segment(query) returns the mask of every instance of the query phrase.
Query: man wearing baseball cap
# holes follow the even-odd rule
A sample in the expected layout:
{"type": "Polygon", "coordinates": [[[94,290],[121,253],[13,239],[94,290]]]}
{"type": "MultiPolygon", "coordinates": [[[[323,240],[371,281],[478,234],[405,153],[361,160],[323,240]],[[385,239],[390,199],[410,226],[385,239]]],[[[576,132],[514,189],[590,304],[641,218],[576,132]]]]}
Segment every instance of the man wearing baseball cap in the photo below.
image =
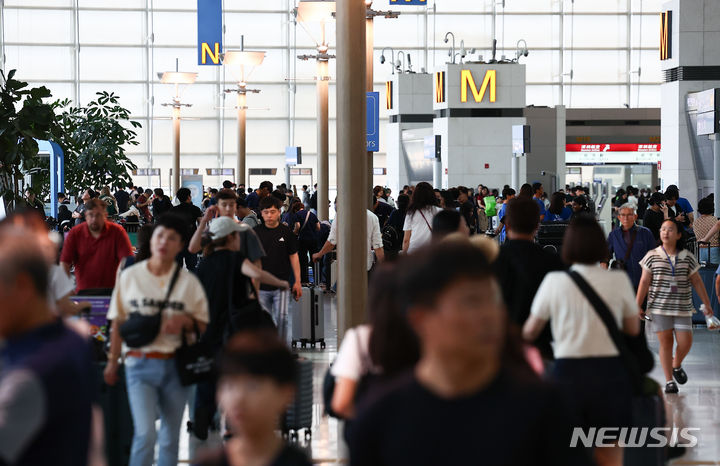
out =
{"type": "MultiPolygon", "coordinates": [[[[236,332],[253,328],[274,328],[272,317],[258,305],[256,292],[251,283],[251,279],[284,290],[289,288],[288,282],[277,278],[270,273],[255,266],[242,252],[240,234],[248,226],[236,222],[228,217],[222,216],[213,220],[206,235],[203,260],[198,267],[197,275],[207,295],[210,320],[202,339],[203,343],[209,345],[215,352],[219,352],[227,340],[236,332]]],[[[201,440],[207,439],[208,430],[216,411],[215,397],[216,391],[216,379],[197,384],[195,411],[191,413],[192,423],[192,432],[201,440]]]]}

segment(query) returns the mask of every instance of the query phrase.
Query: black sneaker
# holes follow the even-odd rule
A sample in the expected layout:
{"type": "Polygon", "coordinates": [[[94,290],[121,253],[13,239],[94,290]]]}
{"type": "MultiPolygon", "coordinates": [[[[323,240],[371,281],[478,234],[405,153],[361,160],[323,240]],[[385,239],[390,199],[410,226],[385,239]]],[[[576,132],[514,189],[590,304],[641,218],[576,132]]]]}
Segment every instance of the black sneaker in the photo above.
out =
{"type": "Polygon", "coordinates": [[[675,380],[680,384],[684,384],[687,382],[688,378],[686,372],[680,367],[678,368],[673,368],[672,373],[675,380]]]}
{"type": "Polygon", "coordinates": [[[673,381],[671,381],[666,383],[665,389],[665,393],[671,394],[675,394],[679,392],[679,390],[677,384],[673,381]]]}

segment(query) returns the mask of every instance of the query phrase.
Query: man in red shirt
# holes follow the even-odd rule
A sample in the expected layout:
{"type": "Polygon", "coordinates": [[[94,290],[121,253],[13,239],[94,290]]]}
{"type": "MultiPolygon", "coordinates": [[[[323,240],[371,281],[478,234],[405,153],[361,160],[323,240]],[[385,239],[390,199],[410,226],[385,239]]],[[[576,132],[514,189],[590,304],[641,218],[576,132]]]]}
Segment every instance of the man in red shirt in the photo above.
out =
{"type": "Polygon", "coordinates": [[[70,274],[71,265],[75,265],[76,288],[78,292],[88,289],[107,288],[113,288],[115,284],[116,273],[120,260],[134,254],[128,235],[122,227],[114,223],[106,221],[107,212],[105,203],[97,199],[91,199],[85,203],[85,222],[72,229],[65,240],[61,256],[61,263],[66,272],[70,274]]]}

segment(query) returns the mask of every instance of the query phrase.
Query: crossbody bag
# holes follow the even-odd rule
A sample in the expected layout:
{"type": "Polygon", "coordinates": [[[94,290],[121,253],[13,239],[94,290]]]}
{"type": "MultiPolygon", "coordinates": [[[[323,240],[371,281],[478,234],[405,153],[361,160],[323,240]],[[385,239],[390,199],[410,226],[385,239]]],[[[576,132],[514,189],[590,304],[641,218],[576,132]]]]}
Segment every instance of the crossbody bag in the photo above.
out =
{"type": "Polygon", "coordinates": [[[625,255],[622,260],[616,260],[611,264],[610,268],[612,269],[627,270],[627,263],[630,258],[635,242],[638,233],[638,229],[636,227],[631,236],[631,240],[625,255]]]}
{"type": "Polygon", "coordinates": [[[144,315],[138,312],[131,313],[126,321],[120,325],[119,331],[122,338],[129,348],[140,348],[148,345],[156,339],[160,332],[163,311],[167,305],[170,295],[177,281],[181,267],[177,264],[171,279],[164,299],[158,304],[159,310],[156,314],[150,315],[144,315]]]}
{"type": "Polygon", "coordinates": [[[420,213],[424,220],[430,232],[434,231],[432,229],[432,228],[427,219],[422,211],[423,210],[418,210],[419,214],[420,213]]]}

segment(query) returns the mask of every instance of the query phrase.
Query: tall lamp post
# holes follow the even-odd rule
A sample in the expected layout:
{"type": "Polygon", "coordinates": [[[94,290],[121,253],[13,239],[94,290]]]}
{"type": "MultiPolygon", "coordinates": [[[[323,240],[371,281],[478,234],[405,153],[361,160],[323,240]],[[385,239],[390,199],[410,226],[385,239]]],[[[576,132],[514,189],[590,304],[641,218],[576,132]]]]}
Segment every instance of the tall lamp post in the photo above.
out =
{"type": "Polygon", "coordinates": [[[334,1],[310,0],[303,0],[298,4],[297,13],[297,20],[301,23],[319,23],[321,29],[319,42],[316,39],[317,55],[299,55],[299,59],[304,60],[315,59],[317,64],[316,86],[317,92],[317,191],[317,211],[319,220],[329,220],[329,214],[329,120],[328,105],[329,79],[328,62],[334,55],[328,54],[329,46],[327,42],[325,31],[326,23],[332,19],[336,6],[334,1]]]}
{"type": "MultiPolygon", "coordinates": [[[[366,10],[366,92],[374,92],[374,71],[373,67],[374,49],[374,19],[379,16],[391,19],[399,17],[399,13],[391,11],[378,11],[372,9],[373,0],[365,0],[366,10]]],[[[369,188],[365,191],[369,193],[373,190],[374,166],[374,152],[368,150],[367,155],[367,177],[366,186],[369,188]]],[[[369,195],[365,197],[369,198],[369,195]]]]}
{"type": "Polygon", "coordinates": [[[181,72],[177,71],[178,67],[176,60],[176,71],[170,71],[157,74],[163,84],[174,84],[175,90],[172,102],[160,104],[163,106],[172,106],[173,136],[172,185],[170,189],[172,193],[176,193],[180,186],[180,111],[182,107],[190,107],[192,104],[181,103],[181,99],[180,86],[193,84],[197,78],[197,73],[191,72],[181,72]]]}
{"type": "Polygon", "coordinates": [[[238,150],[236,168],[236,181],[237,185],[246,184],[246,123],[247,101],[247,93],[259,93],[260,89],[248,89],[246,79],[251,74],[255,67],[261,65],[265,57],[265,51],[244,51],[244,40],[241,39],[241,50],[231,50],[224,53],[223,58],[223,65],[228,67],[237,83],[237,89],[227,89],[223,92],[229,93],[237,93],[238,144],[238,150]],[[246,74],[246,68],[250,68],[250,72],[246,74]]]}

